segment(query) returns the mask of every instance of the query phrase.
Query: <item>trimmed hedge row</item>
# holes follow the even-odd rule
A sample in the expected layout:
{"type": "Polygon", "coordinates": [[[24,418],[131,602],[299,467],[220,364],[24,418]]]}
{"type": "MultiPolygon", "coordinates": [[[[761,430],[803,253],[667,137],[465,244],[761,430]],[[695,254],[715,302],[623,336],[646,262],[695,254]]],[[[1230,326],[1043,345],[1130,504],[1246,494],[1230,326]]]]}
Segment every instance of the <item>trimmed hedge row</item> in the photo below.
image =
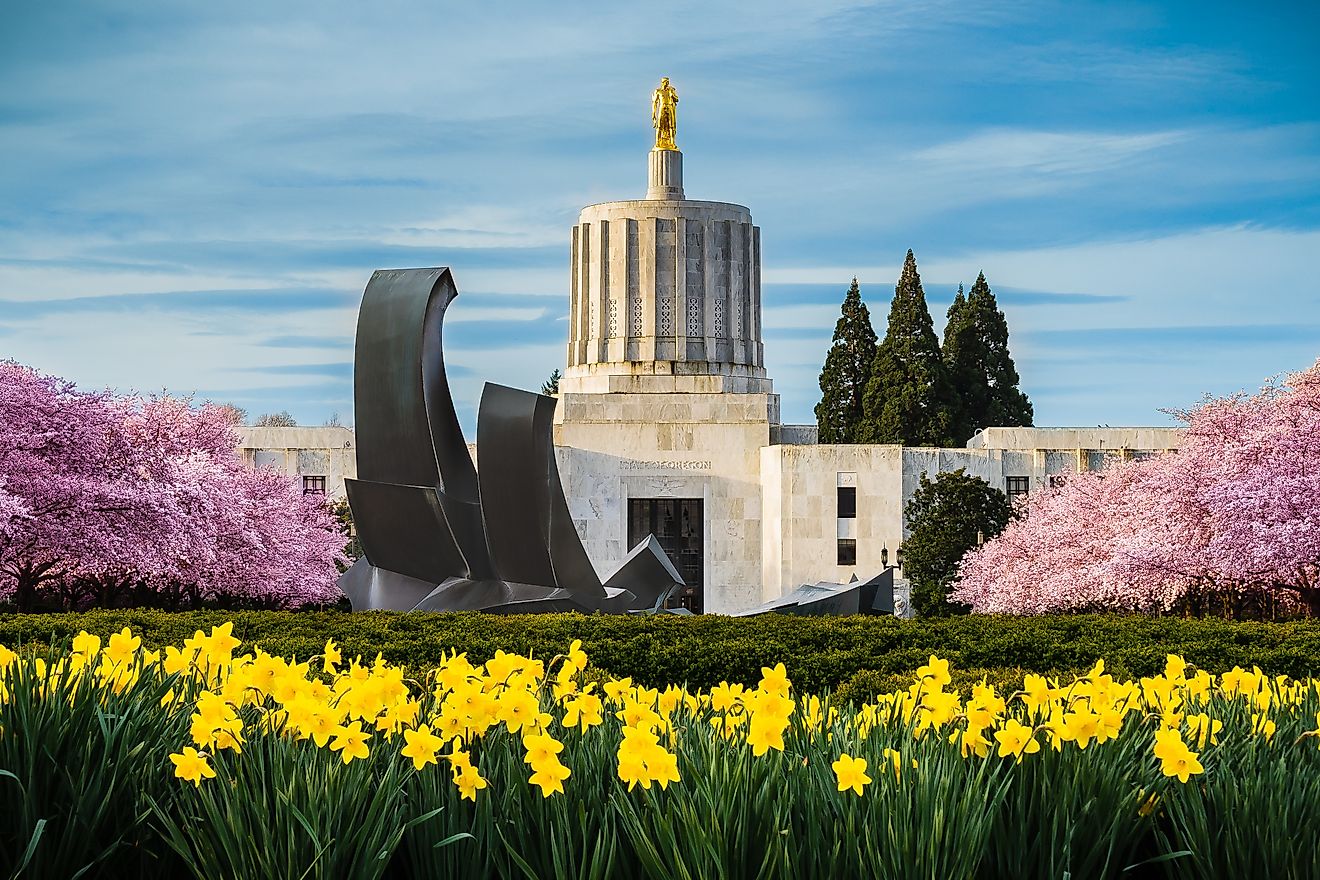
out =
{"type": "Polygon", "coordinates": [[[1163,668],[1166,653],[1181,653],[1192,665],[1217,673],[1239,666],[1299,677],[1320,674],[1320,620],[1277,623],[1107,615],[1022,617],[970,616],[909,621],[878,617],[636,617],[568,614],[515,616],[377,612],[345,613],[106,610],[78,614],[0,615],[0,645],[66,645],[80,629],[104,636],[128,625],[151,647],[180,643],[196,631],[230,620],[245,649],[257,646],[273,654],[306,658],[320,652],[328,636],[338,641],[345,656],[383,657],[418,674],[432,667],[442,651],[460,650],[476,662],[488,659],[498,649],[549,659],[580,638],[594,665],[648,686],[682,683],[705,689],[722,681],[755,683],[762,667],[784,661],[796,686],[803,691],[844,688],[858,698],[902,683],[934,652],[967,675],[990,671],[992,680],[1019,677],[1025,672],[1065,674],[1089,668],[1100,657],[1114,676],[1150,676],[1163,668]]]}

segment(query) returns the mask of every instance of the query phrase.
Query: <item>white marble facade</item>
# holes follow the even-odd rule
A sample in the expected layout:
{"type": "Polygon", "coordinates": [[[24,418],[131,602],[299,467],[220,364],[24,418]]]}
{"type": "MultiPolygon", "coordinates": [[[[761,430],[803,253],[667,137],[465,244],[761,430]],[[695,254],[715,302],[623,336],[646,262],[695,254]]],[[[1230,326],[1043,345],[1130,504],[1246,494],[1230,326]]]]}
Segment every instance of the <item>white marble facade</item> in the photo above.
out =
{"type": "Polygon", "coordinates": [[[773,395],[562,394],[557,414],[556,439],[561,476],[578,531],[599,572],[611,570],[627,554],[627,500],[634,498],[697,498],[705,502],[703,610],[726,614],[774,599],[804,583],[869,578],[883,570],[884,553],[892,566],[906,534],[902,511],[919,485],[920,476],[962,469],[1007,492],[1024,485],[1035,492],[1057,474],[1101,469],[1117,458],[1106,450],[1128,445],[1127,457],[1158,453],[1179,446],[1176,429],[1108,429],[1092,438],[1095,447],[1057,448],[1049,444],[1068,440],[1051,429],[1018,429],[1011,438],[1016,448],[921,448],[892,445],[821,445],[769,443],[777,402],[773,395]],[[856,489],[855,517],[839,518],[839,487],[856,489]],[[855,541],[855,562],[839,565],[839,540],[855,541]]]}

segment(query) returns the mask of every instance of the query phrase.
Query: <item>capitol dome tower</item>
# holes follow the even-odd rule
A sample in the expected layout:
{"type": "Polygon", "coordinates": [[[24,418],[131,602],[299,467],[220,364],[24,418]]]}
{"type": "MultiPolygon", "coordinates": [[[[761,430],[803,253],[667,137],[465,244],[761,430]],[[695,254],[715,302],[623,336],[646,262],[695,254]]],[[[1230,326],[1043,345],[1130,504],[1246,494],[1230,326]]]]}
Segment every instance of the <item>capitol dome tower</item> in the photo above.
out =
{"type": "Polygon", "coordinates": [[[690,610],[728,612],[762,602],[760,463],[763,449],[780,435],[779,400],[764,369],[761,334],[760,235],[744,205],[685,199],[681,154],[674,140],[678,95],[666,78],[652,95],[652,122],[657,135],[649,157],[646,197],[585,207],[571,233],[571,297],[566,370],[560,380],[554,427],[559,467],[574,525],[599,572],[626,559],[650,535],[660,543],[685,585],[669,602],[690,610]]]}
{"type": "Polygon", "coordinates": [[[681,154],[673,140],[677,95],[665,79],[655,94],[652,114],[658,138],[648,157],[648,188],[644,199],[600,203],[583,209],[571,234],[571,298],[567,368],[559,385],[562,393],[771,393],[771,383],[765,374],[761,336],[760,236],[747,207],[723,202],[689,200],[684,197],[681,154]]]}

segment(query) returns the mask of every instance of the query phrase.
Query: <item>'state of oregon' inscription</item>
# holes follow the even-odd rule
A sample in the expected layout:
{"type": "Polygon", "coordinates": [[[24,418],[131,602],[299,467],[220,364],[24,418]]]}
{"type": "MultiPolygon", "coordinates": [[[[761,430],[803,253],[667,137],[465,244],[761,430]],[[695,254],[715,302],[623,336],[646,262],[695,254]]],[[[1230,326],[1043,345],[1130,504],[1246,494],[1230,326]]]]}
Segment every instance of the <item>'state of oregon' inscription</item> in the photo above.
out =
{"type": "Polygon", "coordinates": [[[691,460],[641,460],[623,459],[620,464],[621,470],[711,470],[712,462],[708,460],[703,461],[691,460]]]}

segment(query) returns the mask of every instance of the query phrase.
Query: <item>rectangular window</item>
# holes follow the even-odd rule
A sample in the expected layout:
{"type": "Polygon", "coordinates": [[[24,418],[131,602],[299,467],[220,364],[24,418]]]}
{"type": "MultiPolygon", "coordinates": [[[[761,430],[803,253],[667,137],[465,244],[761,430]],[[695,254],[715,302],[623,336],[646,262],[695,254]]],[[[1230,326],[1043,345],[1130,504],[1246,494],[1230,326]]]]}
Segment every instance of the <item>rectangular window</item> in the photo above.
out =
{"type": "Polygon", "coordinates": [[[1057,474],[1049,476],[1049,484],[1050,488],[1060,488],[1067,482],[1067,475],[1063,474],[1057,474]]]}
{"type": "Polygon", "coordinates": [[[856,565],[856,539],[838,539],[837,544],[837,564],[841,566],[852,566],[856,565]]]}
{"type": "Polygon", "coordinates": [[[837,517],[841,519],[852,519],[857,517],[857,490],[855,486],[838,486],[837,491],[837,517]]]}
{"type": "Polygon", "coordinates": [[[1005,478],[1006,490],[1007,496],[1011,499],[1028,494],[1030,483],[1030,478],[1022,476],[1011,476],[1005,478]]]}
{"type": "Polygon", "coordinates": [[[326,495],[326,476],[303,476],[303,495],[326,495]]]}
{"type": "Polygon", "coordinates": [[[635,547],[649,535],[655,537],[683,579],[686,587],[672,596],[667,603],[669,607],[683,607],[700,614],[702,610],[704,575],[704,499],[656,498],[629,498],[628,527],[629,547],[635,547]]]}

